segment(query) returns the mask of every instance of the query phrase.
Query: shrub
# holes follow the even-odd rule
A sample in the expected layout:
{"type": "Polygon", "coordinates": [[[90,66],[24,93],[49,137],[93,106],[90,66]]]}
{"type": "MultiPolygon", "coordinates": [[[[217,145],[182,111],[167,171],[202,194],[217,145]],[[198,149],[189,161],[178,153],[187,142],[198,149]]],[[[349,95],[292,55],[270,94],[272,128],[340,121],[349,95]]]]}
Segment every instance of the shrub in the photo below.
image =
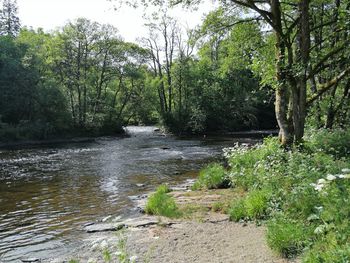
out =
{"type": "MultiPolygon", "coordinates": [[[[247,190],[261,186],[262,181],[261,180],[264,175],[271,175],[272,170],[271,172],[270,168],[279,162],[282,157],[284,153],[280,147],[277,140],[274,138],[266,138],[263,144],[250,148],[246,147],[242,147],[238,145],[232,148],[227,149],[225,154],[228,159],[228,162],[230,166],[230,173],[229,175],[232,185],[241,187],[246,190],[247,190]]],[[[275,169],[278,167],[274,167],[275,169]]]]}
{"type": "Polygon", "coordinates": [[[163,186],[158,187],[157,191],[149,197],[145,209],[146,213],[153,215],[157,215],[169,217],[178,217],[180,214],[177,206],[175,202],[174,198],[168,195],[169,189],[167,186],[161,185],[163,186]]]}
{"type": "Polygon", "coordinates": [[[267,232],[267,240],[270,247],[279,253],[283,256],[289,258],[293,257],[301,253],[308,242],[308,239],[311,234],[309,229],[308,229],[302,224],[298,222],[288,219],[281,217],[275,219],[268,223],[267,232]]]}
{"type": "Polygon", "coordinates": [[[226,171],[223,166],[222,166],[218,164],[211,164],[204,169],[200,171],[199,177],[195,183],[192,188],[193,190],[204,189],[202,188],[208,189],[212,189],[227,188],[230,186],[226,171]]]}

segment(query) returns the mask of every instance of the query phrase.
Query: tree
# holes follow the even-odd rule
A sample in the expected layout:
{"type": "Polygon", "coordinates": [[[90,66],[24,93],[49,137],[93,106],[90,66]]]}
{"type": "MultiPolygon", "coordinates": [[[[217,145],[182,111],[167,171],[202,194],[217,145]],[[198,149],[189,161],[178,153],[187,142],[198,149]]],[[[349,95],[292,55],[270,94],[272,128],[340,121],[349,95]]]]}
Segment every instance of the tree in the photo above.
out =
{"type": "Polygon", "coordinates": [[[6,35],[11,36],[13,37],[18,35],[20,28],[20,23],[19,19],[17,15],[18,10],[17,5],[17,1],[15,0],[3,0],[2,7],[0,11],[0,35],[6,35]]]}
{"type": "MultiPolygon", "coordinates": [[[[274,37],[275,55],[274,78],[271,84],[275,90],[275,108],[276,116],[280,130],[279,136],[282,145],[288,145],[301,142],[303,138],[308,107],[312,103],[344,80],[350,71],[349,54],[344,51],[349,43],[349,38],[343,38],[334,45],[321,46],[313,36],[314,32],[321,27],[328,29],[322,40],[332,40],[334,30],[340,34],[348,36],[348,16],[350,5],[346,0],[342,2],[338,0],[333,1],[327,0],[323,6],[325,11],[333,16],[327,16],[315,23],[315,18],[319,16],[320,8],[322,4],[318,1],[312,2],[308,0],[291,0],[287,1],[273,0],[231,0],[229,1],[220,1],[224,11],[231,15],[236,15],[236,21],[225,26],[231,27],[244,22],[258,21],[263,24],[262,28],[268,28],[272,30],[274,37]],[[333,71],[333,76],[327,80],[318,78],[329,66],[332,61],[341,60],[340,70],[333,71]],[[319,49],[316,56],[313,52],[317,45],[319,49]],[[312,84],[314,92],[309,92],[312,84]],[[243,16],[246,10],[250,12],[243,16]]],[[[174,4],[182,3],[188,5],[203,2],[198,0],[190,1],[174,0],[169,3],[174,4]]],[[[148,1],[157,4],[163,4],[163,1],[148,1]]]]}
{"type": "Polygon", "coordinates": [[[69,102],[71,114],[75,127],[81,130],[96,131],[107,131],[120,130],[130,117],[132,109],[127,106],[136,101],[138,96],[142,91],[144,79],[140,77],[143,73],[146,55],[146,51],[135,44],[124,42],[118,34],[117,29],[110,25],[104,25],[81,18],[64,26],[61,32],[57,32],[55,41],[52,47],[52,68],[66,93],[69,102]]]}
{"type": "Polygon", "coordinates": [[[175,49],[177,45],[176,41],[177,41],[176,37],[179,30],[176,20],[168,16],[165,10],[160,18],[154,16],[154,21],[147,24],[149,31],[149,37],[142,39],[143,43],[150,53],[151,65],[155,77],[159,79],[158,93],[160,102],[160,108],[161,114],[164,118],[168,114],[172,114],[173,104],[173,93],[172,70],[174,58],[177,54],[175,49]]]}

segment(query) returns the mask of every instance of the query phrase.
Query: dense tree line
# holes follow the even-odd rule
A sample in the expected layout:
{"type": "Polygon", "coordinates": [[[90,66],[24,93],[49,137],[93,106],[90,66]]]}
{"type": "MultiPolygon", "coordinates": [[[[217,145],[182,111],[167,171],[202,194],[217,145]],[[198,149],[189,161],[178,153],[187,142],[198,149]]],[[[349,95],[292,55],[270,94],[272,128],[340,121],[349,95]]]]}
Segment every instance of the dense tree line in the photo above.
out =
{"type": "MultiPolygon", "coordinates": [[[[167,13],[166,1],[153,2],[162,6],[161,11],[147,22],[149,34],[141,39],[138,44],[125,42],[114,26],[101,24],[82,18],[68,23],[55,32],[47,33],[40,29],[36,30],[21,28],[15,0],[3,0],[0,15],[0,139],[46,138],[54,136],[89,134],[95,135],[122,132],[122,125],[161,123],[170,130],[177,133],[205,133],[211,131],[230,131],[248,129],[270,129],[279,126],[282,145],[301,141],[306,125],[329,128],[348,126],[350,110],[349,52],[346,48],[349,41],[349,4],[339,0],[310,3],[306,0],[282,2],[278,0],[265,1],[220,1],[221,5],[206,16],[199,28],[186,29],[167,13]]],[[[193,4],[190,0],[185,5],[193,4]]]]}
{"type": "Polygon", "coordinates": [[[1,13],[5,20],[1,20],[0,52],[0,136],[1,140],[26,139],[36,138],[40,139],[61,136],[110,134],[122,132],[122,126],[130,121],[139,122],[154,122],[156,108],[152,102],[153,92],[147,82],[149,71],[146,65],[148,54],[146,50],[135,44],[125,42],[118,34],[117,29],[110,25],[103,25],[84,19],[79,19],[66,25],[56,32],[49,34],[42,31],[23,28],[19,30],[19,21],[16,13],[15,2],[4,1],[4,6],[10,4],[11,8],[3,8],[1,13]]]}
{"type": "MultiPolygon", "coordinates": [[[[332,128],[336,125],[343,126],[349,123],[349,75],[350,69],[348,45],[349,41],[349,1],[333,0],[316,1],[300,0],[281,1],[277,0],[256,1],[251,0],[218,1],[221,10],[214,18],[211,25],[213,30],[229,28],[234,29],[241,24],[254,22],[263,35],[266,46],[260,49],[256,46],[257,52],[252,56],[255,73],[259,78],[261,84],[266,84],[275,90],[275,111],[280,133],[280,140],[283,145],[302,142],[307,119],[310,118],[310,124],[320,127],[332,128]]],[[[168,4],[172,5],[181,4],[188,6],[195,5],[206,1],[157,1],[147,1],[162,6],[168,4]]],[[[126,1],[134,3],[136,1],[126,1]]]]}

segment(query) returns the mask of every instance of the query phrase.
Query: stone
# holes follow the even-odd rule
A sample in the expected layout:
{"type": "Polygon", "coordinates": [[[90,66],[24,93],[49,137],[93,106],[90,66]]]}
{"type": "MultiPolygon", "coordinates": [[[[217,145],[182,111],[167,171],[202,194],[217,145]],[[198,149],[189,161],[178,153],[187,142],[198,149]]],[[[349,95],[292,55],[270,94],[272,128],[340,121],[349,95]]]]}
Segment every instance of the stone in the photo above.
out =
{"type": "Polygon", "coordinates": [[[125,227],[125,224],[121,223],[113,223],[115,224],[109,223],[104,223],[102,224],[98,224],[90,225],[86,227],[85,226],[85,231],[88,233],[107,232],[110,231],[117,231],[125,227]]]}
{"type": "Polygon", "coordinates": [[[156,218],[145,217],[141,217],[141,218],[130,219],[125,221],[124,222],[127,227],[131,227],[135,228],[140,227],[146,227],[151,225],[155,225],[159,223],[159,220],[156,218]]]}

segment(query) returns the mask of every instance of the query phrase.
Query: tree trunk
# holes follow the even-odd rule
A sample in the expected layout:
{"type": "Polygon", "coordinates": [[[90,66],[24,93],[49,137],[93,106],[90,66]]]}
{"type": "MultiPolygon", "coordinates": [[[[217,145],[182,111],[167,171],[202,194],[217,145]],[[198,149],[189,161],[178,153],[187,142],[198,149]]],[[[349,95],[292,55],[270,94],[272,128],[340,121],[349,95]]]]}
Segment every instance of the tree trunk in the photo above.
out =
{"type": "Polygon", "coordinates": [[[284,39],[282,37],[282,30],[281,15],[280,2],[277,0],[271,0],[271,11],[273,16],[275,28],[276,44],[276,80],[277,80],[275,108],[276,118],[280,129],[279,133],[279,137],[280,143],[284,146],[290,145],[293,141],[293,137],[290,130],[287,115],[288,117],[288,103],[289,105],[288,97],[289,99],[288,85],[285,66],[286,64],[286,60],[285,55],[286,47],[284,39]]]}

